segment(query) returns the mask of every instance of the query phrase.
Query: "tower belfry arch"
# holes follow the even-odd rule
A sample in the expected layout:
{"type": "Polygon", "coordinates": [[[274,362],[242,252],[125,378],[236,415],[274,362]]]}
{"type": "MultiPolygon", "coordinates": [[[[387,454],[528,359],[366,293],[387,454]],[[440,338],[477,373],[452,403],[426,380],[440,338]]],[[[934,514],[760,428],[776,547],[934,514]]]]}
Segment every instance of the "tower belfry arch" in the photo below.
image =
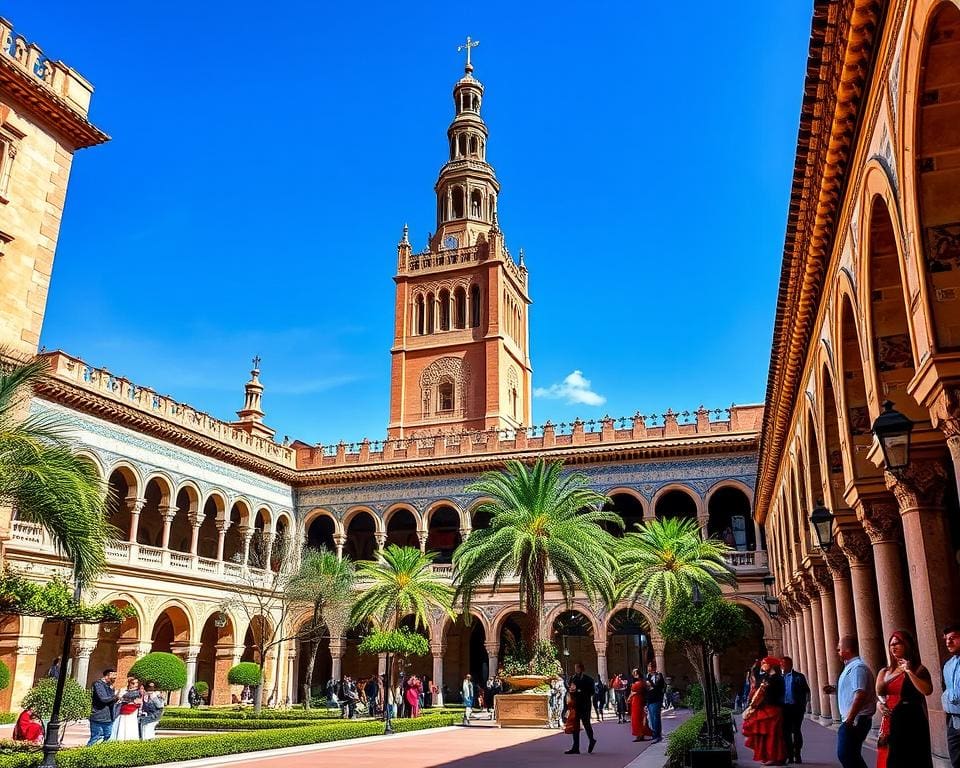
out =
{"type": "Polygon", "coordinates": [[[447,129],[448,155],[435,184],[437,226],[424,251],[414,254],[406,225],[398,246],[394,343],[392,348],[391,409],[388,437],[392,439],[431,434],[493,429],[514,429],[531,423],[531,373],[528,326],[528,273],[525,264],[516,262],[507,248],[499,226],[498,207],[500,184],[487,158],[488,130],[481,114],[485,86],[473,76],[471,52],[479,43],[468,36],[457,52],[466,52],[464,75],[453,85],[454,117],[447,129]]]}

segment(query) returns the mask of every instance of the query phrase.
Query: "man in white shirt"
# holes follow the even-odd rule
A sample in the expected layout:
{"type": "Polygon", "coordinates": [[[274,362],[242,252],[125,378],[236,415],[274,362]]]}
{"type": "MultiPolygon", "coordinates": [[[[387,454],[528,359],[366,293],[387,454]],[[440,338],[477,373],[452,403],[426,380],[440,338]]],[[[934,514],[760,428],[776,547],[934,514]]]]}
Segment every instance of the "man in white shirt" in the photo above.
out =
{"type": "Polygon", "coordinates": [[[960,768],[960,624],[952,624],[944,629],[943,635],[947,651],[952,655],[943,666],[943,684],[942,705],[947,718],[947,740],[950,759],[953,768],[960,768]]]}
{"type": "Polygon", "coordinates": [[[876,707],[874,676],[859,655],[858,639],[854,636],[848,635],[841,638],[837,647],[838,654],[845,664],[836,686],[826,684],[822,689],[829,694],[837,693],[840,712],[842,720],[838,733],[837,756],[843,768],[868,768],[862,756],[862,745],[869,732],[876,707]]]}

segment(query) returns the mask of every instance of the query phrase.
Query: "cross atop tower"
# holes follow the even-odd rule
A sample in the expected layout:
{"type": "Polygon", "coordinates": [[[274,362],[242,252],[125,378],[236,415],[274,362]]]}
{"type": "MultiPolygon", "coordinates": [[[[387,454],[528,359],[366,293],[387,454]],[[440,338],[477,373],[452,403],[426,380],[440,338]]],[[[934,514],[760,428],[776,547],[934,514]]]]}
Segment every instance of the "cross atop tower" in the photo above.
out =
{"type": "Polygon", "coordinates": [[[253,359],[252,360],[253,368],[258,370],[259,369],[259,365],[261,361],[261,357],[259,355],[255,355],[253,359]]]}
{"type": "Polygon", "coordinates": [[[458,45],[457,52],[466,51],[466,57],[465,72],[468,74],[474,70],[471,62],[471,49],[476,47],[480,44],[479,41],[473,41],[470,36],[467,36],[465,44],[458,45]]]}

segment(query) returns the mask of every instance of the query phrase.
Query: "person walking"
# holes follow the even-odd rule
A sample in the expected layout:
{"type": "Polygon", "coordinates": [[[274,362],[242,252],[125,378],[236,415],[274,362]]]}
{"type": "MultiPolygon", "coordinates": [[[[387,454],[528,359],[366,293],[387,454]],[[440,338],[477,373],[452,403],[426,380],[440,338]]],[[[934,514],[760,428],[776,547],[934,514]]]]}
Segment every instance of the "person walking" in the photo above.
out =
{"type": "Polygon", "coordinates": [[[786,763],[802,764],[802,758],[801,754],[803,745],[802,726],[810,693],[809,685],[804,674],[793,668],[793,661],[791,657],[785,655],[782,660],[782,668],[784,684],[783,725],[787,754],[786,763]]]}
{"type": "Polygon", "coordinates": [[[943,668],[943,684],[944,688],[941,699],[947,722],[947,741],[950,760],[952,768],[960,768],[960,623],[949,625],[944,629],[943,634],[946,649],[950,656],[943,668]]]}
{"type": "Polygon", "coordinates": [[[877,746],[877,768],[932,768],[930,737],[924,698],[932,693],[933,687],[930,673],[921,663],[916,643],[912,635],[905,631],[895,631],[888,640],[889,662],[877,675],[876,693],[881,705],[882,717],[877,746]]]}
{"type": "MultiPolygon", "coordinates": [[[[571,679],[571,688],[575,687],[574,692],[575,710],[577,717],[588,737],[588,753],[593,753],[596,745],[596,740],[591,723],[591,706],[594,687],[594,680],[585,673],[583,662],[577,662],[574,667],[575,673],[571,679]]],[[[573,747],[565,754],[579,754],[580,731],[578,727],[573,733],[573,747]]]]}
{"type": "Polygon", "coordinates": [[[608,689],[604,681],[598,677],[594,684],[593,705],[595,714],[598,721],[603,721],[603,712],[606,706],[608,689]]]}
{"type": "Polygon", "coordinates": [[[645,704],[646,692],[646,682],[641,675],[639,668],[635,668],[632,673],[633,681],[630,687],[630,691],[627,701],[630,708],[631,722],[631,730],[635,742],[643,741],[654,734],[647,724],[647,713],[645,704]]]}
{"type": "Polygon", "coordinates": [[[101,678],[94,682],[91,688],[91,697],[92,707],[89,719],[90,727],[90,737],[86,746],[92,745],[100,741],[109,741],[113,730],[114,712],[114,706],[117,702],[119,697],[114,688],[117,676],[116,670],[111,667],[104,670],[101,678]]]}
{"type": "Polygon", "coordinates": [[[156,729],[162,715],[165,704],[162,693],[156,690],[156,684],[149,681],[144,691],[140,717],[140,734],[142,740],[150,740],[154,738],[156,729]]]}
{"type": "Polygon", "coordinates": [[[566,714],[563,720],[563,732],[573,736],[572,748],[564,754],[579,754],[579,741],[580,721],[577,711],[577,696],[576,698],[577,686],[572,681],[565,694],[565,708],[566,714]]]}
{"type": "Polygon", "coordinates": [[[662,742],[662,722],[661,715],[666,685],[664,676],[657,668],[656,661],[650,661],[647,668],[646,683],[646,704],[649,727],[653,734],[653,743],[662,742]]]}
{"type": "Polygon", "coordinates": [[[837,738],[837,756],[843,768],[867,768],[862,755],[862,745],[870,730],[872,717],[876,709],[873,674],[859,655],[859,643],[855,635],[845,635],[838,643],[837,651],[845,666],[836,685],[824,685],[823,692],[830,694],[837,693],[840,712],[842,719],[837,738]]]}
{"type": "Polygon", "coordinates": [[[474,698],[474,691],[471,674],[467,673],[464,678],[461,688],[462,698],[463,704],[465,708],[464,710],[463,725],[471,725],[472,710],[474,698]]]}
{"type": "Polygon", "coordinates": [[[61,665],[61,658],[59,656],[55,658],[47,672],[47,678],[57,679],[59,677],[61,665]]]}

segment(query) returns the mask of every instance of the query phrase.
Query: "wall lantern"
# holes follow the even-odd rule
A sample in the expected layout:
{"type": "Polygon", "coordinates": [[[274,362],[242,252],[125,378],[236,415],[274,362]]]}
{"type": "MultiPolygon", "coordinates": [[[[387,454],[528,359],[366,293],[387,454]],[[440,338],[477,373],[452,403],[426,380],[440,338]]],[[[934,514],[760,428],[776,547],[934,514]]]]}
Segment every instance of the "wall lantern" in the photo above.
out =
{"type": "Polygon", "coordinates": [[[226,626],[227,622],[227,617],[226,613],[221,609],[215,616],[213,621],[214,625],[217,629],[222,629],[226,626]]]}
{"type": "Polygon", "coordinates": [[[772,576],[763,577],[764,593],[764,602],[768,615],[772,618],[776,619],[779,614],[779,599],[773,594],[773,589],[776,579],[772,576]]]}
{"type": "Polygon", "coordinates": [[[817,506],[813,509],[809,518],[817,538],[821,550],[829,551],[833,543],[833,526],[834,516],[824,504],[822,499],[818,501],[817,506]]]}
{"type": "Polygon", "coordinates": [[[883,403],[883,411],[872,424],[872,431],[880,444],[884,459],[886,471],[892,471],[904,469],[909,463],[910,442],[911,434],[914,424],[909,418],[894,409],[892,401],[888,400],[883,403]]]}

